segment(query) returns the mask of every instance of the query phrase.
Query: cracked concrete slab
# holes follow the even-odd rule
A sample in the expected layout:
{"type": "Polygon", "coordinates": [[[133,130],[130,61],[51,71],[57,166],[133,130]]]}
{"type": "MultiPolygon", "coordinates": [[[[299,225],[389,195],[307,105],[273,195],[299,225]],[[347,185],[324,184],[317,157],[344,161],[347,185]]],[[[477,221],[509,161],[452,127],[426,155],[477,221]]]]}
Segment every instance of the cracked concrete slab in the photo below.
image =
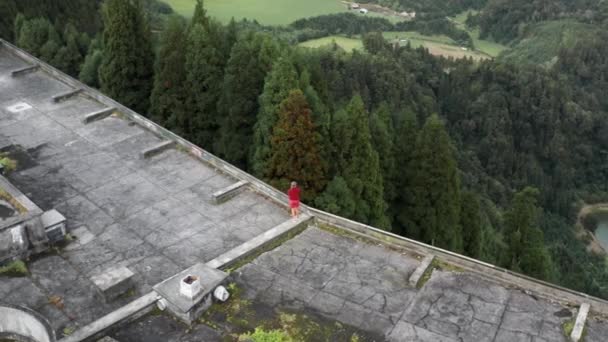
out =
{"type": "Polygon", "coordinates": [[[0,278],[0,300],[26,305],[45,313],[58,333],[66,326],[79,326],[98,318],[113,309],[117,303],[99,303],[88,277],[111,267],[126,266],[135,273],[136,293],[143,293],[159,282],[198,262],[209,261],[238,245],[288,219],[288,212],[255,192],[247,191],[220,205],[212,203],[212,193],[237,181],[180,150],[171,149],[147,159],[140,158],[142,149],[164,140],[117,114],[86,125],[81,121],[85,115],[108,106],[81,94],[60,103],[53,103],[52,96],[72,89],[41,70],[13,79],[9,71],[28,65],[0,47],[0,146],[21,151],[27,162],[19,163],[19,169],[9,175],[9,180],[44,210],[57,209],[67,218],[68,230],[74,233],[75,240],[56,255],[43,255],[31,263],[32,275],[21,279],[20,289],[13,290],[14,283],[0,278]],[[21,101],[32,107],[12,114],[7,108],[21,101]],[[49,304],[49,296],[63,298],[59,308],[49,304]]]}

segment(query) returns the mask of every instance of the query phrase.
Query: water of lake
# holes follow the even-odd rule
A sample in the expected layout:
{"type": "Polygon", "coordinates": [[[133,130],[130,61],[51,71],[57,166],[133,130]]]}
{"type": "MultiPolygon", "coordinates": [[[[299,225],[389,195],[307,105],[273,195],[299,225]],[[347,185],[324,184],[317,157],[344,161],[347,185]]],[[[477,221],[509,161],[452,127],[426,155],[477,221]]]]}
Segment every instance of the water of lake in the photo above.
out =
{"type": "Polygon", "coordinates": [[[595,235],[604,249],[608,251],[608,219],[602,219],[604,220],[600,221],[595,231],[595,235]]]}

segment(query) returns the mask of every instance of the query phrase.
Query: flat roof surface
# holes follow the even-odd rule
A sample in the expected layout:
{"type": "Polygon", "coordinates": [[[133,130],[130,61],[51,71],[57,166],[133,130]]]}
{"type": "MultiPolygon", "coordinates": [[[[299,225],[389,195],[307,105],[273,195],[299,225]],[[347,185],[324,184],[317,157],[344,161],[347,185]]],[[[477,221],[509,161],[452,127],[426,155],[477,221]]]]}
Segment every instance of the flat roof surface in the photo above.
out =
{"type": "Polygon", "coordinates": [[[0,150],[19,151],[18,170],[8,175],[9,180],[43,210],[56,209],[66,217],[68,227],[75,240],[58,252],[37,257],[29,263],[31,276],[22,278],[0,277],[0,300],[13,304],[24,304],[46,315],[60,335],[64,327],[83,326],[135,298],[127,298],[108,304],[102,301],[89,278],[112,267],[125,266],[135,272],[137,295],[151,291],[152,286],[198,262],[206,262],[288,219],[288,212],[254,192],[247,190],[227,202],[217,205],[212,200],[212,193],[238,181],[178,150],[172,149],[148,159],[141,159],[141,151],[160,142],[157,136],[117,115],[85,125],[81,122],[85,115],[106,107],[83,94],[55,104],[51,97],[72,89],[41,70],[14,78],[10,77],[12,70],[27,66],[25,62],[0,46],[0,150]],[[15,112],[8,111],[18,103],[26,103],[30,108],[15,112]]]}
{"type": "MultiPolygon", "coordinates": [[[[72,89],[42,70],[13,78],[10,71],[26,66],[26,62],[0,47],[0,151],[8,151],[19,158],[19,168],[7,178],[43,210],[56,209],[66,217],[69,231],[76,239],[63,248],[34,258],[28,263],[31,275],[19,278],[0,277],[0,301],[27,306],[47,317],[59,336],[102,316],[136,298],[127,297],[106,304],[89,278],[111,268],[125,266],[135,273],[136,296],[150,291],[154,285],[199,262],[206,262],[289,219],[287,211],[256,192],[248,189],[223,204],[215,204],[211,194],[238,181],[177,149],[171,149],[148,159],[142,159],[140,152],[161,142],[160,138],[118,114],[84,125],[81,120],[88,114],[106,107],[83,94],[55,104],[51,97],[72,89]]],[[[211,312],[206,318],[211,326],[200,324],[190,329],[164,314],[149,315],[108,333],[122,342],[218,341],[236,334],[245,326],[290,317],[294,313],[302,313],[314,321],[312,325],[328,324],[338,331],[333,340],[340,341],[351,333],[361,334],[361,341],[566,341],[561,324],[575,317],[577,308],[537,297],[531,293],[496,283],[479,274],[458,269],[435,270],[421,288],[409,286],[408,278],[421,263],[421,257],[404,250],[389,249],[384,245],[311,226],[298,235],[233,272],[232,278],[240,293],[224,305],[237,305],[246,319],[231,320],[229,316],[211,312]]],[[[586,341],[606,341],[608,325],[604,319],[593,316],[588,320],[586,341]]]]}

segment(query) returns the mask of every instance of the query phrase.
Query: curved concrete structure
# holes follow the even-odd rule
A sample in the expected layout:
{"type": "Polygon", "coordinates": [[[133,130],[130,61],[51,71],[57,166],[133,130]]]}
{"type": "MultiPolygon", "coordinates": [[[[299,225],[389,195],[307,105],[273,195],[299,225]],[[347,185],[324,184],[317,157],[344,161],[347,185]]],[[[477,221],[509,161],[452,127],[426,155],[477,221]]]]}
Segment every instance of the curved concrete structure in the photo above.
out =
{"type": "Polygon", "coordinates": [[[40,315],[33,311],[23,307],[8,305],[0,303],[0,338],[9,338],[17,341],[30,342],[55,342],[55,335],[48,322],[40,315]]]}

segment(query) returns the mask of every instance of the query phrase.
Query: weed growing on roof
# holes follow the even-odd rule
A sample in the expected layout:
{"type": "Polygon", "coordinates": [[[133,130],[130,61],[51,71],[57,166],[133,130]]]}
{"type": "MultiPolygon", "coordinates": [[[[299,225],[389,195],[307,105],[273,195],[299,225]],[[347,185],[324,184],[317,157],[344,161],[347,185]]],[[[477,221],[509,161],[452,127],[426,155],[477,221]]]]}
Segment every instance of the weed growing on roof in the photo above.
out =
{"type": "Polygon", "coordinates": [[[0,276],[4,275],[5,276],[19,277],[23,277],[28,275],[28,270],[26,265],[23,261],[19,260],[16,260],[11,262],[5,266],[0,267],[0,276]]]}

